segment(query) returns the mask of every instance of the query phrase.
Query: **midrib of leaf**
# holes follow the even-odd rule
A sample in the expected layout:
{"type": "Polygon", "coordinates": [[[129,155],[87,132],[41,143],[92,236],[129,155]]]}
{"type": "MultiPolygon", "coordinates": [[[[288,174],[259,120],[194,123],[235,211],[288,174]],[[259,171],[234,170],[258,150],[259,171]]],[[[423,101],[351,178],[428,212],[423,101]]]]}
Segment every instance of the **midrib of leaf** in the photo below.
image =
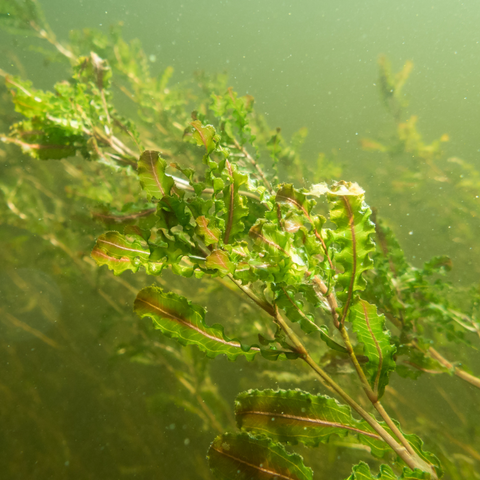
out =
{"type": "MultiPolygon", "coordinates": [[[[178,322],[179,323],[198,332],[203,336],[210,339],[222,344],[232,346],[237,348],[241,348],[241,345],[239,343],[229,342],[221,338],[211,335],[187,321],[181,318],[174,315],[170,312],[162,309],[156,305],[153,304],[141,298],[137,297],[137,301],[140,301],[158,311],[166,317],[178,322]]],[[[260,351],[260,348],[256,347],[252,347],[249,349],[256,351],[260,351]]]]}
{"type": "Polygon", "coordinates": [[[97,241],[97,243],[104,243],[110,245],[111,245],[122,250],[128,251],[141,253],[145,254],[149,254],[151,253],[147,251],[134,249],[130,248],[111,242],[109,242],[103,239],[99,238],[97,241]]]}
{"type": "Polygon", "coordinates": [[[218,450],[212,446],[212,450],[213,450],[221,455],[223,455],[230,458],[239,463],[241,463],[250,467],[257,470],[275,477],[277,478],[281,478],[287,480],[295,480],[295,478],[293,477],[288,477],[278,473],[274,471],[268,470],[264,468],[250,463],[246,461],[232,455],[230,455],[226,453],[222,450],[218,450]]]}
{"type": "Polygon", "coordinates": [[[331,427],[348,430],[360,434],[371,437],[377,440],[382,440],[382,438],[374,433],[366,431],[353,427],[334,422],[327,421],[308,417],[303,417],[287,414],[281,414],[269,412],[257,411],[243,411],[237,415],[261,415],[270,417],[283,418],[294,420],[301,422],[308,423],[321,426],[331,427]]]}
{"type": "Polygon", "coordinates": [[[94,212],[92,212],[92,215],[99,218],[113,220],[117,222],[120,222],[134,219],[150,215],[156,212],[157,208],[152,208],[150,209],[142,210],[142,211],[130,214],[125,215],[105,214],[94,212]]]}
{"type": "Polygon", "coordinates": [[[228,270],[228,266],[225,262],[222,256],[222,253],[226,254],[227,253],[222,250],[214,250],[210,255],[209,257],[215,254],[215,255],[214,259],[223,267],[227,270],[228,270]]]}
{"type": "Polygon", "coordinates": [[[252,231],[251,229],[250,234],[255,236],[265,243],[280,251],[289,257],[290,257],[290,254],[279,245],[272,241],[267,239],[266,237],[261,234],[260,234],[253,230],[252,231]]]}
{"type": "Polygon", "coordinates": [[[232,180],[230,186],[230,197],[229,216],[225,232],[224,239],[224,243],[228,243],[229,238],[233,223],[234,207],[234,179],[232,169],[230,163],[226,159],[226,165],[228,169],[229,174],[232,180]]]}
{"type": "MultiPolygon", "coordinates": [[[[161,192],[162,196],[165,196],[165,192],[158,178],[158,176],[155,167],[155,161],[153,160],[152,151],[149,151],[148,154],[152,172],[156,183],[161,192]]],[[[158,156],[158,152],[154,152],[157,154],[158,156]]]]}
{"type": "Polygon", "coordinates": [[[123,257],[119,259],[108,255],[103,252],[96,250],[95,249],[92,253],[92,254],[97,255],[112,261],[117,262],[131,263],[131,260],[127,258],[123,257]]]}
{"type": "Polygon", "coordinates": [[[378,386],[382,370],[383,364],[383,356],[381,348],[371,328],[367,310],[363,301],[361,301],[362,307],[365,317],[365,321],[369,332],[373,340],[379,356],[379,362],[375,379],[374,384],[374,392],[378,392],[378,386]]]}
{"type": "Polygon", "coordinates": [[[215,243],[219,241],[218,240],[217,236],[213,233],[211,229],[208,228],[208,224],[207,220],[205,216],[201,216],[197,218],[197,222],[200,222],[203,229],[207,232],[209,237],[215,241],[215,243]]]}
{"type": "Polygon", "coordinates": [[[341,325],[344,325],[345,319],[347,315],[349,309],[353,294],[353,289],[354,285],[357,266],[356,238],[355,231],[354,216],[349,202],[347,196],[341,196],[342,200],[344,203],[348,213],[350,230],[351,230],[352,240],[352,272],[347,299],[343,311],[341,321],[341,325]]]}
{"type": "Polygon", "coordinates": [[[191,124],[193,127],[198,133],[201,138],[203,143],[205,147],[207,152],[208,152],[207,142],[206,141],[205,137],[200,129],[196,126],[194,122],[191,123],[191,124]]]}

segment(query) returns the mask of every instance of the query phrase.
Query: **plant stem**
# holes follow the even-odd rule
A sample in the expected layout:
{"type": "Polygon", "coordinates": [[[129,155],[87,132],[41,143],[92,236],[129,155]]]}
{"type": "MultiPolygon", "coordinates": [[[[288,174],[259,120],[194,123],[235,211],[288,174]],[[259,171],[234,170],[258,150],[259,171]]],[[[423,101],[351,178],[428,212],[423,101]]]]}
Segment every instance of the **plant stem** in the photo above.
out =
{"type": "Polygon", "coordinates": [[[444,366],[449,369],[453,369],[456,376],[466,381],[475,387],[480,388],[480,378],[470,374],[460,368],[455,366],[449,362],[437,351],[433,347],[429,347],[429,352],[432,356],[434,358],[440,363],[444,366]]]}
{"type": "MultiPolygon", "coordinates": [[[[418,455],[411,447],[378,401],[372,402],[374,406],[392,430],[402,443],[400,444],[379,424],[377,420],[366,411],[341,388],[312,358],[303,344],[281,315],[277,307],[266,303],[256,296],[248,287],[243,285],[230,275],[229,277],[247,296],[274,319],[275,323],[279,325],[293,344],[293,350],[300,355],[301,359],[310,366],[319,377],[324,385],[330,390],[339,396],[371,426],[392,449],[405,463],[409,468],[413,469],[418,468],[429,473],[432,480],[438,479],[433,467],[422,459],[418,455]]],[[[370,388],[367,380],[366,384],[370,388]]]]}
{"type": "MultiPolygon", "coordinates": [[[[396,426],[378,401],[372,402],[374,406],[392,430],[402,443],[401,445],[366,411],[341,388],[312,358],[298,337],[285,321],[280,314],[277,307],[275,307],[275,322],[280,325],[294,346],[296,352],[300,354],[300,358],[311,367],[320,378],[325,386],[338,395],[370,425],[406,464],[411,469],[419,468],[422,470],[430,473],[432,479],[437,479],[436,474],[432,466],[419,457],[400,431],[396,426]]],[[[367,380],[367,386],[371,389],[367,380]]]]}
{"type": "Polygon", "coordinates": [[[353,349],[348,333],[343,324],[339,329],[345,344],[345,346],[366,394],[374,407],[401,443],[411,455],[415,455],[415,452],[410,444],[385,410],[378,398],[378,393],[372,389],[360,364],[353,349]]]}
{"type": "Polygon", "coordinates": [[[419,468],[416,462],[411,456],[404,446],[398,444],[398,443],[377,421],[356,402],[312,359],[310,355],[308,355],[303,359],[317,374],[321,379],[325,386],[336,393],[372,427],[382,438],[404,461],[411,469],[419,468]]]}

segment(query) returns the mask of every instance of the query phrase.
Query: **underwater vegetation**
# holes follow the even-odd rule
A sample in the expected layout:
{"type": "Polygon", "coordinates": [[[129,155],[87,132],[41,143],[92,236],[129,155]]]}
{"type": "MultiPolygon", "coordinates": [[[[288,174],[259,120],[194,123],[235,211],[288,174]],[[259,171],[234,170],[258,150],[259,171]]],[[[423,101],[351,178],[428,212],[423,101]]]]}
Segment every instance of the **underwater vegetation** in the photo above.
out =
{"type": "MultiPolygon", "coordinates": [[[[174,70],[167,66],[159,77],[151,74],[148,59],[138,41],[125,42],[119,25],[112,27],[109,36],[93,30],[73,31],[69,43],[59,42],[35,1],[10,0],[0,5],[2,27],[11,34],[27,32],[51,47],[40,51],[47,62],[64,62],[71,75],[58,81],[51,91],[37,89],[32,82],[4,71],[1,110],[3,157],[9,157],[0,177],[2,223],[13,229],[8,247],[18,256],[31,233],[63,255],[43,260],[76,283],[88,284],[109,309],[107,331],[122,318],[123,343],[117,344],[115,356],[162,369],[176,388],[164,388],[149,399],[153,411],[176,410],[179,417],[192,416],[211,442],[207,453],[208,471],[203,455],[191,453],[187,473],[178,472],[178,477],[232,479],[302,479],[343,477],[345,459],[335,464],[344,450],[350,463],[348,480],[397,479],[480,478],[478,410],[479,379],[477,354],[480,334],[479,284],[454,286],[447,279],[453,264],[447,256],[434,257],[422,266],[414,266],[393,233],[395,225],[367,204],[368,194],[355,182],[341,180],[343,170],[336,158],[321,153],[314,163],[302,157],[302,145],[308,132],[301,128],[289,141],[256,112],[253,97],[236,93],[225,75],[196,74],[190,84],[169,85],[174,70]],[[218,356],[240,361],[248,373],[232,409],[227,394],[216,383],[211,365],[218,356]],[[438,407],[418,408],[422,394],[428,402],[442,396],[459,419],[445,427],[438,407]],[[401,393],[396,387],[397,376],[411,383],[411,389],[401,393]],[[435,384],[435,378],[449,376],[448,391],[435,384]],[[124,303],[129,303],[137,316],[135,325],[124,303]]],[[[379,189],[394,189],[402,206],[436,212],[440,204],[428,193],[431,182],[443,183],[448,205],[438,216],[455,230],[475,273],[480,270],[478,235],[480,173],[471,163],[455,157],[443,158],[442,145],[449,140],[445,133],[428,145],[419,134],[416,116],[405,119],[403,88],[414,65],[408,62],[394,75],[386,57],[379,58],[379,92],[396,128],[388,139],[361,139],[362,148],[385,159],[377,173],[379,189]]],[[[6,299],[1,310],[11,336],[31,334],[57,350],[62,340],[49,337],[58,316],[58,287],[42,273],[2,273],[12,288],[1,295],[23,293],[33,300],[44,321],[32,326],[6,299]],[[38,297],[28,293],[28,284],[47,293],[38,297]]],[[[126,418],[119,428],[134,429],[126,418]]],[[[152,453],[148,461],[162,463],[152,453]]]]}

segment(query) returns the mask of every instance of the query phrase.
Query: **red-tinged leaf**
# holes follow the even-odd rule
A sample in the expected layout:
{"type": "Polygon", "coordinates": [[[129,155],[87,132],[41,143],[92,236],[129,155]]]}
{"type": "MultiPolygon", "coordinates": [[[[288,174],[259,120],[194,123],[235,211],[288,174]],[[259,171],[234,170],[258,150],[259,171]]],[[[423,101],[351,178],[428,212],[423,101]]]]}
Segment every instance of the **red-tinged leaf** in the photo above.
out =
{"type": "Polygon", "coordinates": [[[206,259],[206,264],[207,268],[212,269],[217,269],[223,276],[229,273],[233,273],[234,269],[234,264],[230,260],[227,252],[217,249],[212,252],[206,259]]]}
{"type": "Polygon", "coordinates": [[[131,270],[136,273],[140,266],[148,264],[150,255],[150,251],[146,243],[140,235],[129,235],[133,240],[115,231],[111,231],[101,235],[98,239],[95,246],[92,251],[91,255],[98,265],[107,265],[109,269],[113,270],[114,274],[118,275],[122,273],[126,270],[131,270]]]}
{"type": "Polygon", "coordinates": [[[204,241],[207,246],[218,243],[221,233],[220,229],[215,227],[209,227],[210,221],[209,219],[202,215],[197,218],[196,219],[197,226],[196,231],[197,234],[202,237],[204,241]]]}
{"type": "Polygon", "coordinates": [[[183,345],[195,345],[209,357],[213,358],[224,353],[230,360],[234,360],[239,356],[243,356],[251,361],[261,349],[255,346],[244,346],[237,340],[228,338],[224,333],[223,327],[219,325],[208,326],[205,322],[205,309],[190,302],[184,297],[171,292],[164,292],[160,287],[153,286],[142,289],[138,294],[134,304],[134,311],[141,317],[149,316],[154,321],[154,325],[166,335],[175,339],[183,345]]]}
{"type": "MultiPolygon", "coordinates": [[[[300,442],[308,446],[316,446],[320,443],[327,443],[332,435],[336,435],[342,438],[352,434],[360,442],[370,446],[374,443],[383,444],[382,440],[366,421],[353,418],[350,407],[340,404],[334,399],[324,395],[314,395],[297,390],[249,390],[238,395],[235,404],[235,410],[238,426],[243,429],[258,434],[266,434],[275,440],[295,444],[300,442]]],[[[380,457],[388,446],[384,444],[384,449],[378,449],[374,452],[380,457]]]]}
{"type": "Polygon", "coordinates": [[[193,133],[193,137],[196,141],[198,146],[204,146],[207,154],[211,152],[215,148],[217,141],[216,133],[215,128],[211,125],[202,125],[201,120],[196,120],[191,123],[194,130],[193,133]]]}

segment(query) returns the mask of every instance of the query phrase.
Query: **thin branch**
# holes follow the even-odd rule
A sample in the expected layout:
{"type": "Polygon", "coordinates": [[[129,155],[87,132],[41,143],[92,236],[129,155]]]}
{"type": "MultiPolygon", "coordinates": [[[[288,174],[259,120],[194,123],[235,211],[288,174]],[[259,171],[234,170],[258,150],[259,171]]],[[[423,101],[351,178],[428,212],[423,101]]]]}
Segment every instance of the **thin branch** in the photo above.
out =
{"type": "Polygon", "coordinates": [[[472,385],[480,389],[480,378],[477,377],[468,373],[464,370],[456,366],[455,366],[446,359],[436,350],[432,347],[429,347],[428,351],[432,356],[434,358],[445,367],[451,370],[453,369],[455,375],[471,384],[472,385]]]}
{"type": "Polygon", "coordinates": [[[245,148],[246,147],[241,146],[237,140],[233,139],[236,148],[243,153],[257,171],[263,182],[271,194],[272,192],[273,194],[273,189],[271,185],[263,171],[257,162],[248,152],[245,148]]]}

